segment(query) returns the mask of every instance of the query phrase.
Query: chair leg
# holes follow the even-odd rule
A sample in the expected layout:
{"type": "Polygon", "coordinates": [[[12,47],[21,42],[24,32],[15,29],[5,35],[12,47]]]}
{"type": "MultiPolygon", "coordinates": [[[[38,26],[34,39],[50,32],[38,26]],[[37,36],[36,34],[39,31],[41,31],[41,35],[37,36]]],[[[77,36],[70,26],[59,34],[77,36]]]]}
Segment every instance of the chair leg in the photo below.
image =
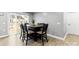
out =
{"type": "Polygon", "coordinates": [[[42,44],[44,47],[44,42],[43,37],[41,37],[42,39],[42,44]]]}
{"type": "Polygon", "coordinates": [[[21,30],[20,38],[21,40],[22,35],[22,31],[21,30]]]}
{"type": "Polygon", "coordinates": [[[47,36],[46,34],[46,39],[48,43],[48,41],[47,36]]]}
{"type": "Polygon", "coordinates": [[[25,34],[23,34],[22,39],[23,43],[25,39],[25,34]]]}
{"type": "Polygon", "coordinates": [[[26,44],[27,46],[28,41],[28,37],[27,36],[26,44]]]}
{"type": "Polygon", "coordinates": [[[20,38],[21,40],[22,35],[21,33],[20,38]]]}

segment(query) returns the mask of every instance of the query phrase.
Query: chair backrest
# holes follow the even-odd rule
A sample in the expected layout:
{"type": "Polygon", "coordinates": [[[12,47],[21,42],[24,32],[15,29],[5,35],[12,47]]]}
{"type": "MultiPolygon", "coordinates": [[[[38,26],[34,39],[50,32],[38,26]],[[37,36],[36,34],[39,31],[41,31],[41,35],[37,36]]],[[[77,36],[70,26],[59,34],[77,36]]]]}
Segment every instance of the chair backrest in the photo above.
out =
{"type": "Polygon", "coordinates": [[[25,31],[27,31],[27,23],[25,23],[24,26],[25,31]]]}
{"type": "Polygon", "coordinates": [[[20,27],[21,27],[21,31],[24,33],[27,33],[28,34],[27,24],[25,23],[26,24],[21,24],[20,27]]]}
{"type": "Polygon", "coordinates": [[[28,31],[27,24],[26,22],[24,25],[24,26],[25,33],[26,31],[28,35],[28,31]]]}
{"type": "Polygon", "coordinates": [[[44,23],[38,23],[38,25],[44,25],[44,23]]]}
{"type": "Polygon", "coordinates": [[[22,32],[24,33],[25,31],[23,24],[21,24],[20,27],[22,32]]]}
{"type": "Polygon", "coordinates": [[[48,24],[43,24],[43,32],[47,33],[48,24]]]}

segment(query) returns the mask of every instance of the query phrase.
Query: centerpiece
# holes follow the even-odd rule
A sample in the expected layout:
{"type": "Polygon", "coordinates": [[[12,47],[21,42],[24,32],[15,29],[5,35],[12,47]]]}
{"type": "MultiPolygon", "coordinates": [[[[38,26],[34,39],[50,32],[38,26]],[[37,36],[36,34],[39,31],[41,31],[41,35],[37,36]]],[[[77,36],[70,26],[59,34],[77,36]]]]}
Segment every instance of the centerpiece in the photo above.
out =
{"type": "Polygon", "coordinates": [[[32,23],[32,25],[35,26],[35,20],[33,18],[32,23]]]}

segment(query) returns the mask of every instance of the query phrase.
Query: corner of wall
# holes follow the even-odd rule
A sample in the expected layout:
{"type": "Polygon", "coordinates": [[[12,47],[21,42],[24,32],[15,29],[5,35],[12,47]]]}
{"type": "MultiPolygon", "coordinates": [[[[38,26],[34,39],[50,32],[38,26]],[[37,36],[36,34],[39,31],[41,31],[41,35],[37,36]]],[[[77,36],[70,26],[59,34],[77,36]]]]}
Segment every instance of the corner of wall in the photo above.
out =
{"type": "Polygon", "coordinates": [[[50,37],[55,38],[61,40],[65,40],[68,34],[67,32],[63,38],[61,37],[49,34],[46,34],[50,37]]]}

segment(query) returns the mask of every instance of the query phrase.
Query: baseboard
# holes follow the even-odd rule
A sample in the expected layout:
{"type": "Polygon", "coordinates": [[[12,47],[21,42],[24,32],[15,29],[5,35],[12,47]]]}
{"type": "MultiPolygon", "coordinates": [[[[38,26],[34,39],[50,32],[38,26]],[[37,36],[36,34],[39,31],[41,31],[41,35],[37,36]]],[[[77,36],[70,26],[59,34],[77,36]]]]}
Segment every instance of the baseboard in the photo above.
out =
{"type": "Polygon", "coordinates": [[[67,36],[69,33],[66,33],[63,39],[65,40],[67,36]]]}
{"type": "Polygon", "coordinates": [[[79,37],[79,34],[73,33],[68,33],[71,34],[78,35],[79,37]]]}
{"type": "Polygon", "coordinates": [[[54,38],[62,40],[65,40],[68,34],[67,32],[64,37],[65,38],[59,37],[54,35],[48,34],[47,35],[54,38]]]}
{"type": "Polygon", "coordinates": [[[3,35],[1,36],[0,37],[1,38],[6,37],[10,35],[3,35]]]}
{"type": "Polygon", "coordinates": [[[55,35],[47,34],[49,37],[52,37],[57,39],[64,40],[64,38],[56,36],[55,35]]]}

